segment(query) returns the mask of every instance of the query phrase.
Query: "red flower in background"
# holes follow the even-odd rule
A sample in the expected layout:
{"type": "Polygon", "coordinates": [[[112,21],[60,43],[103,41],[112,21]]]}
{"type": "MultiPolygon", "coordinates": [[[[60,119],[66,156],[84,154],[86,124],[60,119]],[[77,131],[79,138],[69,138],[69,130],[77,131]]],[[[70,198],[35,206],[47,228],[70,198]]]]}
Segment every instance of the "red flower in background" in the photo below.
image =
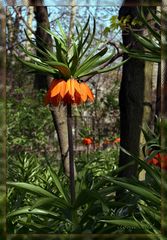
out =
{"type": "Polygon", "coordinates": [[[93,142],[92,138],[84,138],[83,141],[84,146],[85,145],[89,145],[93,143],[93,142]]]}
{"type": "Polygon", "coordinates": [[[120,138],[116,138],[113,142],[114,143],[120,143],[121,138],[120,140],[120,138]]]}
{"type": "Polygon", "coordinates": [[[149,164],[152,164],[161,168],[167,170],[167,155],[163,155],[160,153],[159,153],[154,156],[155,157],[149,160],[148,161],[149,164]]]}

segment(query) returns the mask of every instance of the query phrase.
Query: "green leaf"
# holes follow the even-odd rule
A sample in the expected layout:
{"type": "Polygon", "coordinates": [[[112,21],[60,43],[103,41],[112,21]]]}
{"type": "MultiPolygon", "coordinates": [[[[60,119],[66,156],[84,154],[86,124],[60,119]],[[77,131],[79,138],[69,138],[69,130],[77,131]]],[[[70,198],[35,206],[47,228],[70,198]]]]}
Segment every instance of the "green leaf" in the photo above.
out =
{"type": "Polygon", "coordinates": [[[11,187],[15,187],[23,189],[29,192],[31,192],[38,195],[42,195],[48,197],[55,198],[55,196],[51,193],[38,186],[32,184],[21,182],[7,182],[7,185],[11,187]]]}
{"type": "Polygon", "coordinates": [[[121,172],[127,168],[135,164],[135,161],[131,161],[125,165],[120,167],[115,170],[113,170],[111,174],[112,176],[116,176],[119,172],[121,172]]]}
{"type": "Polygon", "coordinates": [[[68,202],[69,204],[69,199],[67,194],[66,193],[64,188],[63,187],[63,186],[59,180],[58,176],[56,174],[51,168],[50,165],[48,168],[52,178],[57,188],[63,197],[67,204],[68,202]]]}
{"type": "Polygon", "coordinates": [[[124,52],[129,54],[130,57],[135,58],[142,60],[154,62],[161,62],[161,59],[159,54],[155,54],[151,52],[145,52],[136,50],[132,50],[127,48],[122,44],[120,42],[120,46],[124,52]]]}
{"type": "Polygon", "coordinates": [[[80,26],[81,30],[81,32],[79,32],[77,25],[76,28],[78,36],[77,35],[78,42],[78,46],[77,50],[78,52],[78,56],[80,56],[80,54],[84,46],[87,41],[88,37],[90,33],[90,29],[88,29],[88,32],[86,36],[84,41],[83,42],[83,37],[84,33],[86,30],[88,26],[90,18],[90,16],[89,16],[87,21],[84,26],[82,30],[82,28],[79,22],[76,24],[80,26]]]}
{"type": "Polygon", "coordinates": [[[83,34],[87,28],[89,24],[90,18],[90,14],[88,18],[88,19],[85,24],[81,33],[83,36],[83,34]]]}
{"type": "Polygon", "coordinates": [[[78,50],[75,43],[73,45],[73,56],[71,60],[72,60],[72,65],[70,69],[71,69],[71,73],[73,76],[75,72],[79,63],[78,52],[78,50]]]}
{"type": "Polygon", "coordinates": [[[31,207],[30,206],[26,206],[26,207],[21,208],[17,210],[13,211],[7,215],[7,218],[9,218],[24,214],[29,214],[42,215],[54,218],[59,218],[59,215],[54,212],[46,210],[36,208],[32,210],[31,211],[31,207]]]}
{"type": "Polygon", "coordinates": [[[41,28],[51,36],[54,38],[55,42],[57,42],[57,41],[61,44],[63,51],[67,53],[67,45],[65,41],[63,40],[65,39],[63,39],[59,36],[53,32],[49,29],[48,29],[41,27],[41,28]]]}
{"type": "Polygon", "coordinates": [[[48,54],[52,59],[52,60],[57,61],[57,58],[55,53],[51,52],[50,51],[46,49],[46,51],[48,54]]]}
{"type": "Polygon", "coordinates": [[[47,61],[46,63],[51,66],[58,70],[59,70],[60,73],[66,78],[70,78],[71,74],[71,72],[67,65],[63,63],[54,61],[47,61]]]}
{"type": "Polygon", "coordinates": [[[149,8],[151,9],[148,9],[148,10],[151,14],[156,24],[159,24],[157,25],[161,26],[161,19],[162,18],[158,17],[159,16],[155,14],[159,13],[157,14],[162,14],[160,12],[156,10],[156,13],[155,13],[153,9],[149,8]]]}
{"type": "Polygon", "coordinates": [[[82,53],[80,57],[81,59],[83,55],[84,56],[87,51],[91,45],[92,42],[94,38],[96,30],[96,22],[94,17],[93,19],[93,32],[89,41],[88,40],[88,39],[83,42],[87,41],[86,42],[88,43],[86,48],[85,49],[82,53]]]}
{"type": "Polygon", "coordinates": [[[136,53],[138,54],[134,53],[131,52],[129,53],[130,57],[146,61],[148,61],[160,63],[161,61],[161,60],[158,55],[154,55],[154,56],[151,54],[150,53],[140,54],[136,53]]]}
{"type": "Polygon", "coordinates": [[[103,198],[101,196],[97,191],[85,189],[86,190],[82,190],[78,196],[75,203],[74,208],[77,208],[87,203],[94,202],[96,200],[101,200],[99,201],[103,202],[103,198]]]}
{"type": "Polygon", "coordinates": [[[143,168],[144,170],[145,168],[146,173],[155,180],[158,185],[159,188],[161,188],[161,177],[158,171],[157,169],[157,172],[155,168],[151,168],[153,167],[147,164],[149,163],[147,163],[143,160],[138,159],[139,163],[143,168]]]}
{"type": "Polygon", "coordinates": [[[35,208],[36,208],[40,207],[44,205],[50,206],[52,205],[53,207],[53,205],[57,207],[62,209],[66,209],[68,206],[65,201],[61,198],[55,196],[54,198],[43,197],[36,200],[34,204],[31,208],[31,210],[35,208]]]}
{"type": "MultiPolygon", "coordinates": [[[[43,234],[41,233],[47,233],[51,231],[51,227],[50,226],[46,226],[46,225],[44,222],[43,224],[35,223],[34,221],[32,222],[28,222],[21,220],[24,219],[24,215],[23,218],[19,219],[21,218],[17,219],[17,223],[18,222],[20,226],[24,226],[30,229],[31,229],[31,231],[33,230],[37,233],[43,234]]],[[[55,223],[57,221],[60,221],[60,219],[54,219],[55,223]]]]}
{"type": "MultiPolygon", "coordinates": [[[[117,185],[109,187],[104,187],[103,189],[99,189],[98,191],[101,195],[105,196],[111,194],[112,193],[116,193],[114,192],[121,190],[119,189],[123,189],[119,186],[115,186],[117,185]]],[[[96,185],[95,188],[96,190],[96,185]]]]}
{"type": "Polygon", "coordinates": [[[67,58],[66,54],[64,54],[63,50],[62,43],[60,42],[56,39],[55,38],[56,46],[56,54],[58,61],[63,63],[67,64],[67,58]]]}
{"type": "Polygon", "coordinates": [[[43,55],[44,58],[44,55],[47,59],[48,58],[48,54],[36,46],[34,42],[30,39],[25,29],[24,31],[26,36],[28,40],[35,49],[43,55]]]}
{"type": "Polygon", "coordinates": [[[148,188],[141,186],[143,185],[139,186],[132,184],[126,183],[122,181],[115,180],[109,177],[106,177],[112,182],[117,185],[129,190],[142,197],[142,199],[151,201],[152,202],[155,204],[159,204],[159,205],[161,204],[161,200],[159,195],[155,194],[154,192],[149,189],[146,189],[148,188]]]}
{"type": "Polygon", "coordinates": [[[150,26],[147,20],[144,15],[144,11],[142,7],[140,12],[139,10],[140,17],[142,21],[147,28],[154,37],[160,42],[161,42],[161,36],[156,30],[155,31],[151,25],[150,26]]]}
{"type": "Polygon", "coordinates": [[[23,46],[19,45],[18,44],[19,49],[25,53],[26,53],[26,55],[30,57],[30,58],[38,63],[38,62],[42,62],[40,58],[35,55],[31,52],[24,48],[23,46]]]}
{"type": "Polygon", "coordinates": [[[46,29],[42,27],[41,27],[42,29],[53,37],[54,37],[56,45],[56,57],[59,62],[63,62],[63,63],[67,64],[67,45],[66,40],[61,39],[61,37],[59,37],[54,33],[48,29],[46,29]]]}
{"type": "MultiPolygon", "coordinates": [[[[153,231],[150,232],[154,232],[156,234],[160,234],[160,231],[157,229],[156,228],[152,223],[151,221],[150,223],[150,219],[149,221],[141,211],[140,213],[145,223],[147,224],[148,228],[149,229],[145,228],[144,228],[141,226],[141,229],[142,227],[144,231],[147,231],[148,229],[153,231]]],[[[141,225],[141,223],[141,221],[139,221],[134,217],[136,216],[133,216],[136,222],[140,225],[141,225]]]]}
{"type": "Polygon", "coordinates": [[[110,54],[104,58],[103,58],[96,62],[98,63],[95,65],[99,66],[103,64],[104,63],[105,63],[113,58],[115,54],[115,49],[114,49],[111,54],[110,54]]]}
{"type": "Polygon", "coordinates": [[[97,70],[90,72],[83,72],[79,75],[77,76],[81,78],[82,77],[92,75],[92,76],[96,74],[103,73],[115,70],[115,69],[120,67],[130,59],[127,59],[117,64],[112,67],[105,68],[103,69],[97,70]]]}
{"type": "Polygon", "coordinates": [[[60,32],[64,40],[67,41],[67,37],[62,27],[62,25],[61,25],[59,20],[56,20],[56,22],[60,30],[60,32]]]}
{"type": "MultiPolygon", "coordinates": [[[[151,177],[157,182],[159,189],[161,185],[161,178],[160,173],[157,169],[153,169],[152,166],[149,166],[148,163],[143,160],[142,160],[135,156],[131,154],[125,149],[121,147],[120,146],[121,151],[122,151],[126,154],[131,157],[142,166],[143,169],[145,169],[146,173],[151,177]]],[[[155,153],[159,153],[159,150],[155,151],[152,155],[151,153],[150,159],[154,157],[157,154],[155,153]]]]}
{"type": "Polygon", "coordinates": [[[151,42],[151,39],[147,38],[143,36],[141,36],[133,32],[131,32],[135,39],[140,43],[141,43],[142,46],[152,51],[153,53],[156,52],[160,55],[160,47],[159,47],[151,42]]]}
{"type": "Polygon", "coordinates": [[[29,62],[23,60],[15,55],[16,59],[23,63],[25,65],[36,70],[37,71],[46,73],[55,74],[57,72],[55,68],[55,70],[46,65],[45,66],[42,62],[40,65],[40,61],[38,64],[36,64],[29,62]]]}
{"type": "Polygon", "coordinates": [[[78,50],[80,54],[79,55],[79,59],[80,59],[85,55],[83,54],[85,50],[83,50],[84,46],[87,42],[90,35],[90,28],[88,28],[88,30],[84,40],[82,43],[82,46],[80,43],[78,46],[78,50]]]}
{"type": "Polygon", "coordinates": [[[148,214],[146,215],[151,217],[151,219],[149,220],[153,221],[157,221],[159,223],[161,222],[161,218],[160,205],[159,207],[159,211],[155,209],[156,208],[150,206],[150,208],[148,205],[144,205],[139,203],[138,205],[141,212],[145,214],[148,214]]]}
{"type": "Polygon", "coordinates": [[[143,228],[148,228],[147,224],[143,223],[140,223],[140,224],[134,220],[119,219],[109,220],[105,219],[107,220],[100,220],[100,222],[103,222],[111,224],[117,225],[121,226],[120,225],[125,227],[130,228],[130,227],[140,229],[142,225],[143,228]]]}
{"type": "Polygon", "coordinates": [[[105,48],[98,52],[97,54],[90,58],[89,57],[84,61],[80,67],[76,72],[74,76],[76,76],[76,77],[82,74],[83,71],[84,73],[87,69],[87,71],[92,69],[92,68],[96,66],[97,62],[98,59],[99,61],[99,58],[103,56],[107,52],[108,48],[106,46],[105,48]]]}

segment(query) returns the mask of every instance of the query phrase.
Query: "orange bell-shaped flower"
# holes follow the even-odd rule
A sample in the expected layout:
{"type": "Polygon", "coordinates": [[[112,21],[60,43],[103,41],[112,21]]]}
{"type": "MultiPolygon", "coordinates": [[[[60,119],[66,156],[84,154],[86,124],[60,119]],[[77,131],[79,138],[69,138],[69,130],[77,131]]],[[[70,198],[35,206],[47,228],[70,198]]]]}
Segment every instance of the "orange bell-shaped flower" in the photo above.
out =
{"type": "Polygon", "coordinates": [[[92,91],[90,89],[86,83],[80,83],[75,79],[70,79],[66,81],[62,79],[56,80],[58,79],[54,79],[52,82],[50,87],[45,97],[45,103],[46,105],[50,103],[56,106],[60,104],[62,102],[65,104],[80,104],[85,102],[88,100],[93,102],[94,98],[92,91]]]}
{"type": "Polygon", "coordinates": [[[84,145],[89,145],[93,143],[93,142],[92,138],[84,138],[82,142],[83,142],[84,145]]]}

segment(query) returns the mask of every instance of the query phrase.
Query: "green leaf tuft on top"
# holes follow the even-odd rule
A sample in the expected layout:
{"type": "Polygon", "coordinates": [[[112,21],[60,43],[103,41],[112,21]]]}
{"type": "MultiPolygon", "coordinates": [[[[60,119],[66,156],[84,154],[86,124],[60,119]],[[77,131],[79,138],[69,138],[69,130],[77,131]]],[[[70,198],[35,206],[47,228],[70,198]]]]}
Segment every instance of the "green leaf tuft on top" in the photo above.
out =
{"type": "Polygon", "coordinates": [[[55,76],[58,74],[59,78],[62,78],[66,80],[72,77],[79,78],[86,76],[93,76],[96,74],[111,71],[123,64],[117,64],[113,67],[105,67],[104,64],[108,65],[110,60],[115,52],[113,50],[111,53],[107,46],[99,47],[99,43],[95,42],[96,24],[96,20],[93,17],[93,26],[91,29],[90,23],[91,17],[89,16],[86,22],[83,27],[80,23],[77,24],[75,33],[71,37],[70,41],[61,24],[59,21],[56,21],[59,30],[59,34],[58,34],[50,30],[42,27],[45,32],[51,36],[54,42],[52,51],[47,48],[47,43],[44,43],[41,38],[41,48],[36,45],[33,40],[29,38],[28,34],[25,32],[28,40],[33,48],[38,52],[40,52],[40,57],[31,52],[27,50],[22,46],[20,46],[20,50],[24,52],[27,57],[28,55],[28,60],[23,60],[17,56],[17,59],[28,67],[41,72],[55,76]],[[94,40],[95,47],[92,46],[94,40]],[[93,52],[89,50],[93,47],[93,52]]]}

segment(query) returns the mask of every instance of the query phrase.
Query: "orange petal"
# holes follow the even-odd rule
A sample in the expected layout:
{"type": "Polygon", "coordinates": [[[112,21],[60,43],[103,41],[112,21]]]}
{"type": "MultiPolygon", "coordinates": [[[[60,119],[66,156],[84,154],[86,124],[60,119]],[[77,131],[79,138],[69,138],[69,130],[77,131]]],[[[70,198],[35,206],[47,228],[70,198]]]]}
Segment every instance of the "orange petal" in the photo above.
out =
{"type": "Polygon", "coordinates": [[[55,84],[51,90],[51,97],[53,97],[60,93],[61,86],[61,82],[64,80],[59,80],[55,82],[55,84]]]}
{"type": "Polygon", "coordinates": [[[80,83],[81,95],[82,101],[85,102],[87,101],[87,90],[84,83],[80,83]]]}
{"type": "Polygon", "coordinates": [[[93,102],[94,101],[94,97],[92,92],[86,83],[82,83],[81,82],[80,87],[82,91],[81,95],[82,93],[82,98],[84,102],[88,99],[87,98],[89,98],[89,100],[93,102]]]}
{"type": "Polygon", "coordinates": [[[64,80],[61,82],[60,91],[60,95],[63,99],[64,98],[66,89],[66,84],[67,84],[64,80]]]}
{"type": "Polygon", "coordinates": [[[44,98],[44,104],[46,105],[50,103],[51,93],[52,90],[55,86],[59,80],[54,79],[51,83],[47,92],[44,98]]]}
{"type": "Polygon", "coordinates": [[[74,83],[75,89],[79,94],[81,94],[81,90],[80,85],[77,80],[74,80],[75,85],[74,83]]]}
{"type": "Polygon", "coordinates": [[[87,84],[85,82],[85,86],[87,89],[87,94],[89,98],[89,100],[93,102],[94,100],[94,96],[91,90],[87,84]]]}
{"type": "Polygon", "coordinates": [[[70,94],[72,99],[74,99],[74,91],[75,93],[74,83],[75,83],[73,79],[70,79],[67,81],[65,94],[68,93],[70,94]]]}

